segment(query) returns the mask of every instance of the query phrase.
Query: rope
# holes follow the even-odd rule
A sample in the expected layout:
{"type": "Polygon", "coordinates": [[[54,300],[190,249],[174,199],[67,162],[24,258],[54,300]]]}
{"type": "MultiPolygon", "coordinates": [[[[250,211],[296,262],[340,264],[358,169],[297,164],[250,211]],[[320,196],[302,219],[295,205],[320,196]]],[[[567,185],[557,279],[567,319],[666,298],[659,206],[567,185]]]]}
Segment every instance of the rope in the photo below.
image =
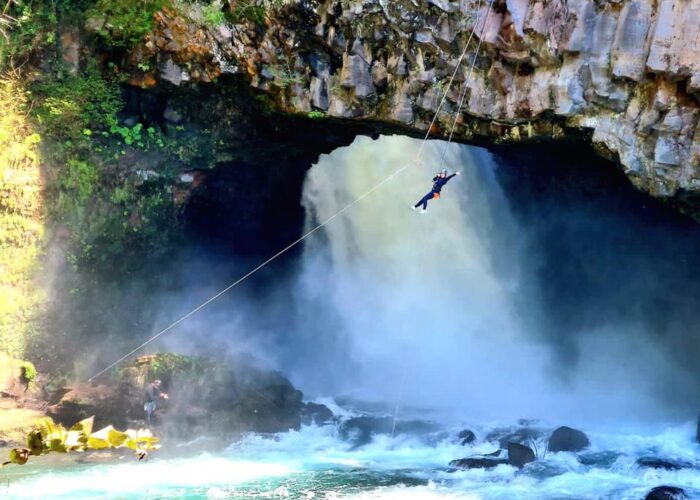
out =
{"type": "MultiPolygon", "coordinates": [[[[454,117],[454,119],[448,140],[443,150],[440,163],[440,167],[441,169],[444,165],[447,150],[452,141],[457,122],[461,113],[468,88],[468,83],[471,78],[476,61],[483,41],[483,37],[491,11],[494,0],[489,0],[487,11],[478,45],[475,53],[461,93],[460,93],[458,110],[454,117]]],[[[478,24],[478,16],[477,19],[472,35],[478,24]]],[[[480,9],[481,1],[480,0],[479,7],[480,9]]]]}
{"type": "MultiPolygon", "coordinates": [[[[356,204],[361,201],[409,167],[410,163],[396,170],[366,192],[343,207],[334,214],[323,221],[297,239],[238,279],[193,309],[161,330],[138,346],[90,377],[89,382],[116,366],[184,321],[240,284],[266,266],[300,243],[320,229],[324,227],[356,204]]],[[[446,101],[447,95],[453,83],[468,49],[469,44],[478,25],[478,14],[477,21],[460,56],[436,111],[412,163],[417,164],[440,112],[446,101]]],[[[454,130],[454,123],[449,139],[451,140],[454,130]]],[[[480,9],[483,0],[479,0],[478,9],[480,9]]]]}
{"type": "Polygon", "coordinates": [[[404,389],[408,366],[404,362],[399,388],[399,393],[396,402],[393,418],[391,434],[392,439],[395,435],[396,425],[399,413],[399,411],[402,401],[403,397],[404,389]]]}
{"type": "MultiPolygon", "coordinates": [[[[475,54],[461,93],[460,93],[458,109],[453,122],[448,140],[443,150],[440,162],[440,168],[444,167],[444,162],[447,150],[452,140],[457,121],[460,115],[466,96],[469,81],[471,78],[483,39],[483,37],[494,0],[489,0],[489,2],[486,16],[475,54]]],[[[399,394],[395,408],[392,425],[391,436],[393,438],[395,434],[396,425],[399,413],[399,410],[405,382],[405,377],[407,372],[407,368],[405,365],[400,383],[399,394]]],[[[477,19],[469,39],[471,39],[478,26],[478,14],[477,19]]],[[[480,0],[476,11],[481,9],[481,0],[480,0]]]]}
{"type": "Polygon", "coordinates": [[[464,48],[460,56],[440,102],[431,122],[427,130],[426,134],[416,155],[416,159],[414,161],[418,160],[422,152],[423,148],[436,121],[440,111],[446,101],[448,93],[461,65],[463,59],[467,52],[470,43],[472,39],[478,24],[478,12],[481,7],[482,0],[479,0],[477,7],[477,21],[468,38],[464,48]]]}
{"type": "Polygon", "coordinates": [[[317,231],[331,222],[340,215],[362,200],[410,166],[410,164],[407,164],[402,167],[391,174],[362,195],[346,205],[334,214],[304,234],[300,237],[231,284],[163,329],[134,349],[88,379],[88,382],[101,375],[111,368],[117,365],[182,322],[220,297],[241,283],[261,269],[313,234],[317,231]]]}

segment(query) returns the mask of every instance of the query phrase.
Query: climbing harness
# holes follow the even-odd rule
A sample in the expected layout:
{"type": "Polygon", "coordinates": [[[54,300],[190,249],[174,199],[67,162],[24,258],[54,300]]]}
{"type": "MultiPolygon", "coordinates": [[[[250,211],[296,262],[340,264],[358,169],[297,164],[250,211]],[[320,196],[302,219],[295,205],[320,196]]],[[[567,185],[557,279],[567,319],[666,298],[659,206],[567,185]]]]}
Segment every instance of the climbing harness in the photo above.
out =
{"type": "MultiPolygon", "coordinates": [[[[178,319],[173,322],[133,349],[90,377],[87,381],[92,381],[145,347],[234,288],[319,230],[332,222],[341,215],[398,175],[413,164],[418,164],[425,145],[429,138],[438,116],[447,99],[447,95],[452,86],[479,23],[479,13],[483,0],[479,0],[477,7],[477,17],[475,23],[444,92],[440,102],[413,161],[396,170],[366,192],[347,204],[335,213],[305,233],[300,237],[220,291],[178,319]]],[[[452,140],[458,116],[461,111],[466,93],[466,89],[470,79],[482,41],[488,19],[494,0],[489,0],[487,12],[477,50],[464,84],[464,88],[460,95],[459,107],[452,125],[448,141],[443,152],[442,161],[447,149],[452,140]]]]}

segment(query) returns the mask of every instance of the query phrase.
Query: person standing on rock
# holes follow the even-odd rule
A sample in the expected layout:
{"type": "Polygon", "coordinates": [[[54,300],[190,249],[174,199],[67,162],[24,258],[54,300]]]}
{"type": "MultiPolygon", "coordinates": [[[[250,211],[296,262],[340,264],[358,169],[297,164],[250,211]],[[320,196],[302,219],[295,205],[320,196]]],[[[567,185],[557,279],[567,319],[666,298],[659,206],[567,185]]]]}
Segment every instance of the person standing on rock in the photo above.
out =
{"type": "Polygon", "coordinates": [[[161,381],[158,379],[154,379],[147,387],[145,391],[145,399],[144,410],[146,414],[146,421],[148,426],[151,426],[152,420],[152,416],[157,406],[157,401],[160,399],[167,399],[168,397],[167,393],[161,392],[161,381]]]}
{"type": "Polygon", "coordinates": [[[427,205],[429,200],[439,198],[441,190],[450,179],[461,173],[458,171],[453,174],[448,176],[448,172],[447,169],[442,169],[433,179],[433,186],[430,192],[428,193],[412,207],[410,208],[415,211],[418,207],[422,205],[421,214],[427,213],[427,205]]]}

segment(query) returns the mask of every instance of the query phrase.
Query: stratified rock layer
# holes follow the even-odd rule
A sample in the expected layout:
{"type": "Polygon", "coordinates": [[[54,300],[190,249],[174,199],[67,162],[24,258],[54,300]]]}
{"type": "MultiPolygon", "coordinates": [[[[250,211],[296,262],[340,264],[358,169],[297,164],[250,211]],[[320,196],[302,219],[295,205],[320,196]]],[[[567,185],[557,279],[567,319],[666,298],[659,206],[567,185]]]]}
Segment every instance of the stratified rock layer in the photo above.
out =
{"type": "Polygon", "coordinates": [[[387,122],[425,132],[446,89],[447,101],[432,130],[437,137],[449,134],[458,106],[460,90],[467,89],[464,107],[456,122],[456,139],[463,141],[518,141],[561,136],[573,129],[586,132],[600,153],[618,159],[630,179],[640,188],[658,197],[676,197],[699,214],[700,184],[700,134],[697,130],[700,86],[700,0],[623,0],[604,2],[589,0],[497,0],[489,10],[486,0],[433,0],[419,3],[411,0],[311,0],[291,3],[272,13],[264,26],[239,26],[197,36],[195,51],[178,42],[171,27],[179,24],[166,16],[158,19],[164,27],[151,44],[161,50],[160,78],[177,85],[185,81],[210,80],[220,73],[244,74],[252,86],[273,96],[278,107],[287,112],[319,111],[338,118],[387,122]],[[473,29],[475,33],[451,89],[446,86],[473,29]],[[188,51],[196,56],[196,73],[183,70],[188,51]]]}

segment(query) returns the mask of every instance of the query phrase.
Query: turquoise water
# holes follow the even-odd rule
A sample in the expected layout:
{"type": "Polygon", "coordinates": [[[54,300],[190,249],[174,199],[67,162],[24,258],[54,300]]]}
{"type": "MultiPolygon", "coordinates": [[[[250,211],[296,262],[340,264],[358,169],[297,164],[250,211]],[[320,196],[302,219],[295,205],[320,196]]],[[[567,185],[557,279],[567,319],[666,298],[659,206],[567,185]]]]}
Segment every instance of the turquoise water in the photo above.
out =
{"type": "MultiPolygon", "coordinates": [[[[54,459],[43,457],[24,467],[5,468],[1,472],[0,497],[11,498],[287,498],[293,499],[374,498],[428,499],[435,498],[494,499],[641,499],[652,487],[664,484],[681,486],[694,498],[700,498],[700,468],[671,471],[640,468],[634,463],[638,457],[651,455],[700,463],[700,447],[692,443],[693,425],[689,423],[655,430],[647,429],[617,433],[589,431],[592,447],[584,453],[586,465],[573,453],[550,454],[520,471],[504,464],[492,470],[452,471],[446,466],[451,459],[494,450],[494,444],[481,441],[473,447],[461,447],[444,433],[418,436],[376,436],[372,442],[353,450],[350,444],[339,439],[336,426],[306,427],[300,431],[270,436],[249,436],[218,453],[199,453],[187,458],[170,458],[155,452],[147,463],[139,462],[129,455],[106,460],[84,456],[80,463],[61,457],[54,459]]],[[[201,444],[195,443],[179,447],[190,454],[201,444]]],[[[477,436],[486,435],[489,427],[477,428],[477,436]]]]}

